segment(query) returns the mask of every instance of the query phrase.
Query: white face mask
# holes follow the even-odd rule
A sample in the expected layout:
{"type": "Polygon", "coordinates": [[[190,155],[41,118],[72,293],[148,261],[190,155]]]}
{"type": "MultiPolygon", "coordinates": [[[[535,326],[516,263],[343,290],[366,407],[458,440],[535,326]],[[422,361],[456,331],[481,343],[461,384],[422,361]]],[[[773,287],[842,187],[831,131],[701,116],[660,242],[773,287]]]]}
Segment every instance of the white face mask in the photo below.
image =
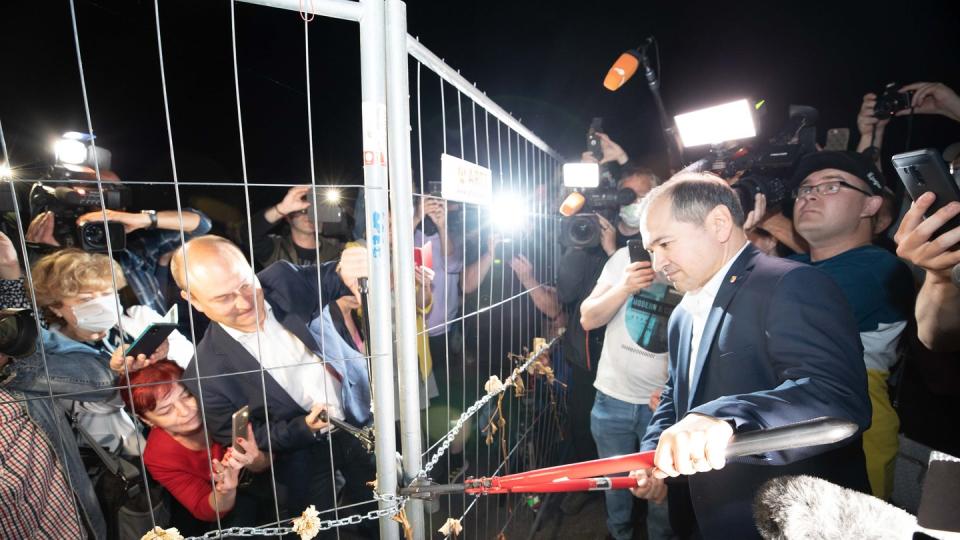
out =
{"type": "Polygon", "coordinates": [[[622,206],[620,209],[619,216],[621,220],[626,226],[634,229],[639,228],[641,219],[641,212],[642,208],[640,199],[628,205],[622,206]]]}
{"type": "Polygon", "coordinates": [[[76,326],[82,330],[93,333],[99,333],[104,332],[117,325],[119,321],[119,315],[117,311],[116,297],[113,293],[91,299],[75,306],[72,309],[77,320],[76,326]]]}

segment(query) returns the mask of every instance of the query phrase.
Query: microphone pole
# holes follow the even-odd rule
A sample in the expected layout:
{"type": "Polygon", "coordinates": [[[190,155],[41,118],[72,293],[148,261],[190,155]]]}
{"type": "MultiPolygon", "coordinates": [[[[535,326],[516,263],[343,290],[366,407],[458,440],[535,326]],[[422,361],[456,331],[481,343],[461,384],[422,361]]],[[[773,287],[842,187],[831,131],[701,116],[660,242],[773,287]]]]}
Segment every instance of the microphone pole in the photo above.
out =
{"type": "Polygon", "coordinates": [[[680,149],[678,148],[675,128],[668,118],[659,89],[660,83],[647,55],[647,49],[654,39],[650,36],[639,49],[639,57],[648,86],[653,96],[666,143],[670,172],[674,174],[682,169],[682,163],[680,159],[680,149]]]}

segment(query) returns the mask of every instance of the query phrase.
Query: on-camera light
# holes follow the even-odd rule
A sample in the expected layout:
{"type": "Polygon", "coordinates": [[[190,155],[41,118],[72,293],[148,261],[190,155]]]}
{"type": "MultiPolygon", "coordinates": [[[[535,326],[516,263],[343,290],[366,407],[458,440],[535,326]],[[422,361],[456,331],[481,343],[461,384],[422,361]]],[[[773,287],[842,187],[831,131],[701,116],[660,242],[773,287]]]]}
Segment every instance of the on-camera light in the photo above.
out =
{"type": "Polygon", "coordinates": [[[565,187],[574,188],[595,188],[599,186],[599,165],[596,163],[565,163],[563,166],[563,182],[565,187]]]}
{"type": "Polygon", "coordinates": [[[341,198],[341,193],[339,189],[335,188],[331,188],[326,190],[324,198],[327,203],[332,204],[336,204],[340,202],[341,198]]]}
{"type": "Polygon", "coordinates": [[[527,209],[524,199],[516,193],[508,192],[503,192],[494,195],[490,209],[490,218],[492,226],[503,233],[508,233],[520,230],[524,224],[527,218],[527,209]]]}
{"type": "Polygon", "coordinates": [[[87,159],[87,146],[80,140],[65,137],[56,141],[53,148],[56,160],[61,163],[76,165],[83,164],[87,159]]]}
{"type": "Polygon", "coordinates": [[[12,179],[14,175],[13,170],[8,163],[0,163],[0,179],[12,179]]]}
{"type": "Polygon", "coordinates": [[[753,117],[752,107],[747,99],[742,99],[736,101],[699,110],[675,116],[675,123],[684,147],[690,147],[749,138],[756,136],[756,130],[753,117]]]}

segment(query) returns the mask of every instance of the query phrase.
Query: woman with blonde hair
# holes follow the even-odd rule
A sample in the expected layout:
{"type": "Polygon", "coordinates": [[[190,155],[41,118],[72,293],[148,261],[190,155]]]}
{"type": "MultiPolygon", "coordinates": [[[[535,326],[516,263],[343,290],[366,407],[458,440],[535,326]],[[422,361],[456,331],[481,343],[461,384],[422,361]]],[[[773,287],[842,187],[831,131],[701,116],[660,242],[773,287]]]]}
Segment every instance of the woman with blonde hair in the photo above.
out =
{"type": "MultiPolygon", "coordinates": [[[[106,255],[85,252],[77,249],[66,249],[47,255],[36,262],[31,271],[37,303],[52,331],[89,348],[89,354],[98,356],[116,372],[144,367],[165,358],[172,360],[182,367],[186,365],[195,353],[192,343],[175,330],[164,343],[148,357],[142,354],[136,359],[124,356],[123,351],[149,324],[160,321],[164,318],[147,306],[132,306],[121,313],[117,291],[127,285],[118,264],[106,255]]],[[[132,420],[122,409],[123,403],[118,398],[111,402],[94,404],[90,403],[72,402],[78,421],[101,445],[111,450],[122,447],[124,455],[139,455],[143,442],[132,420]]]]}

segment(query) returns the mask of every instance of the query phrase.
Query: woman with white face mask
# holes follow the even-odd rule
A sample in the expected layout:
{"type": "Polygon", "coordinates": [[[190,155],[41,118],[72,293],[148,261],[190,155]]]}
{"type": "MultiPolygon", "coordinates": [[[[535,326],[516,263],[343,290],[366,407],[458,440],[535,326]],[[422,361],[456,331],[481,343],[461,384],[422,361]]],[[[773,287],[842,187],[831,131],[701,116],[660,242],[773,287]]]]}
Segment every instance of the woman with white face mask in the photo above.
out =
{"type": "MultiPolygon", "coordinates": [[[[117,291],[127,285],[120,266],[106,255],[89,253],[76,249],[67,249],[42,257],[31,270],[37,302],[51,331],[89,347],[91,355],[96,355],[116,371],[122,371],[124,362],[121,345],[130,345],[150,323],[162,321],[162,316],[146,306],[133,306],[121,313],[117,291]]],[[[123,410],[123,403],[118,398],[110,402],[100,403],[69,402],[64,405],[77,412],[78,422],[103,446],[111,450],[121,446],[125,455],[138,455],[144,443],[132,420],[123,410]]],[[[183,367],[187,365],[194,352],[193,344],[178,332],[174,331],[165,342],[149,357],[142,357],[136,363],[138,368],[168,358],[183,367]]]]}

